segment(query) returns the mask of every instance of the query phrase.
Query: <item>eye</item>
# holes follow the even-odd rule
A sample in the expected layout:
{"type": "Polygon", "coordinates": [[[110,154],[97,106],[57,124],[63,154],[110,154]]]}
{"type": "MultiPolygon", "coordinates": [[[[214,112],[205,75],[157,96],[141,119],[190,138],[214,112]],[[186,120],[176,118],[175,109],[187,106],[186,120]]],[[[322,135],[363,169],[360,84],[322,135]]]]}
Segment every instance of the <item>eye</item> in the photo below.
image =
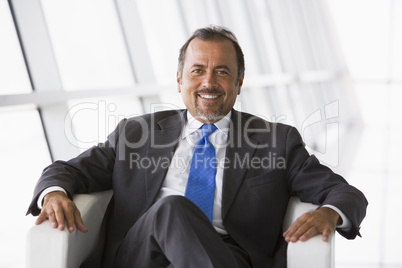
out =
{"type": "Polygon", "coordinates": [[[229,73],[225,70],[218,70],[217,73],[218,75],[225,76],[229,75],[229,73]]]}
{"type": "Polygon", "coordinates": [[[202,69],[194,69],[190,72],[193,74],[201,74],[202,73],[202,69]]]}

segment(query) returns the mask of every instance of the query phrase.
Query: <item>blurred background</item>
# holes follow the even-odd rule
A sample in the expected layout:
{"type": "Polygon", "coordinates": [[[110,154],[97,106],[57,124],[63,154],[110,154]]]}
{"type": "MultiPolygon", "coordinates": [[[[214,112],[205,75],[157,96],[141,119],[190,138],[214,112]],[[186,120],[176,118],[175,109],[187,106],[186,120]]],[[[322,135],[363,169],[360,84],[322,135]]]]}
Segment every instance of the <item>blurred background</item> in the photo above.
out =
{"type": "Polygon", "coordinates": [[[361,267],[402,267],[400,222],[402,201],[402,167],[400,163],[402,143],[402,105],[398,103],[402,98],[402,0],[106,0],[0,0],[0,165],[2,217],[0,223],[0,267],[24,267],[26,231],[34,224],[34,216],[24,216],[31,199],[34,186],[44,167],[58,159],[69,159],[87,148],[104,140],[122,118],[164,109],[183,108],[181,97],[176,88],[176,68],[179,48],[195,29],[213,24],[226,26],[236,34],[244,51],[246,62],[246,75],[243,90],[235,106],[239,110],[255,114],[272,121],[294,125],[301,132],[309,151],[355,186],[364,192],[369,202],[368,212],[361,228],[362,238],[350,241],[336,235],[336,267],[344,268],[361,267]]]}

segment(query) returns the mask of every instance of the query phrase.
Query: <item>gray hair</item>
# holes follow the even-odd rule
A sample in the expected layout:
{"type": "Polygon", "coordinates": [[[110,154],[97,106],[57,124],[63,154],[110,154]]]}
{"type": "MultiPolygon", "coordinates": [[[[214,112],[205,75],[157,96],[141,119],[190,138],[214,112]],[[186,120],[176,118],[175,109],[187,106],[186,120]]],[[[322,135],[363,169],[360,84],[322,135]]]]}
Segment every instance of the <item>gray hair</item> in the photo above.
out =
{"type": "Polygon", "coordinates": [[[244,73],[245,69],[244,55],[235,35],[229,30],[221,26],[211,26],[203,28],[197,29],[181,48],[180,51],[178,61],[178,71],[181,77],[182,75],[186,51],[190,43],[193,39],[198,38],[205,41],[220,41],[225,39],[230,40],[233,44],[236,52],[238,69],[237,79],[240,79],[241,75],[244,73]]]}

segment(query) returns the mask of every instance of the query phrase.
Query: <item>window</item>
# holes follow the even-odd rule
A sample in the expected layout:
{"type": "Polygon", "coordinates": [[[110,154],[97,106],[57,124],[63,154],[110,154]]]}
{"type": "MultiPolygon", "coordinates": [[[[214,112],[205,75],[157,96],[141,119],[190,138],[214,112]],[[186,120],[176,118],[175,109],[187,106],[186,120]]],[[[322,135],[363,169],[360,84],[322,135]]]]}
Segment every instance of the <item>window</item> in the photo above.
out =
{"type": "Polygon", "coordinates": [[[0,201],[2,205],[2,213],[7,216],[3,217],[0,230],[0,250],[8,253],[1,256],[0,263],[0,267],[24,267],[26,232],[34,223],[34,219],[32,216],[24,217],[26,211],[30,202],[35,184],[42,171],[51,161],[39,115],[35,107],[29,106],[24,107],[4,108],[0,109],[0,124],[2,127],[0,133],[0,139],[2,142],[0,154],[0,163],[2,163],[0,171],[0,176],[2,179],[3,187],[1,187],[0,201]]]}
{"type": "Polygon", "coordinates": [[[0,1],[0,39],[2,40],[0,43],[0,94],[11,94],[28,93],[32,91],[30,84],[24,61],[23,55],[22,55],[16,31],[7,1],[0,1]]]}
{"type": "Polygon", "coordinates": [[[50,35],[59,69],[64,90],[94,90],[116,88],[123,88],[132,87],[134,84],[133,76],[122,33],[122,31],[113,1],[108,0],[72,1],[62,1],[42,0],[42,4],[47,25],[50,35]]]}

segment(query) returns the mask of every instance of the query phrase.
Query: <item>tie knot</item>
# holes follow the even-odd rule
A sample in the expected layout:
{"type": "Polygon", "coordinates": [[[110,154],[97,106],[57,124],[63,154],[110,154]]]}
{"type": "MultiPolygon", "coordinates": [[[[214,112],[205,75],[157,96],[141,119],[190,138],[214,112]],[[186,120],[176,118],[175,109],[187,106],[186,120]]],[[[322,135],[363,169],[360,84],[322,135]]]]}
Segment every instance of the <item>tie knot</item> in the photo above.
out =
{"type": "Polygon", "coordinates": [[[201,127],[202,133],[202,137],[209,137],[209,135],[210,135],[218,128],[213,124],[203,124],[201,127]]]}

